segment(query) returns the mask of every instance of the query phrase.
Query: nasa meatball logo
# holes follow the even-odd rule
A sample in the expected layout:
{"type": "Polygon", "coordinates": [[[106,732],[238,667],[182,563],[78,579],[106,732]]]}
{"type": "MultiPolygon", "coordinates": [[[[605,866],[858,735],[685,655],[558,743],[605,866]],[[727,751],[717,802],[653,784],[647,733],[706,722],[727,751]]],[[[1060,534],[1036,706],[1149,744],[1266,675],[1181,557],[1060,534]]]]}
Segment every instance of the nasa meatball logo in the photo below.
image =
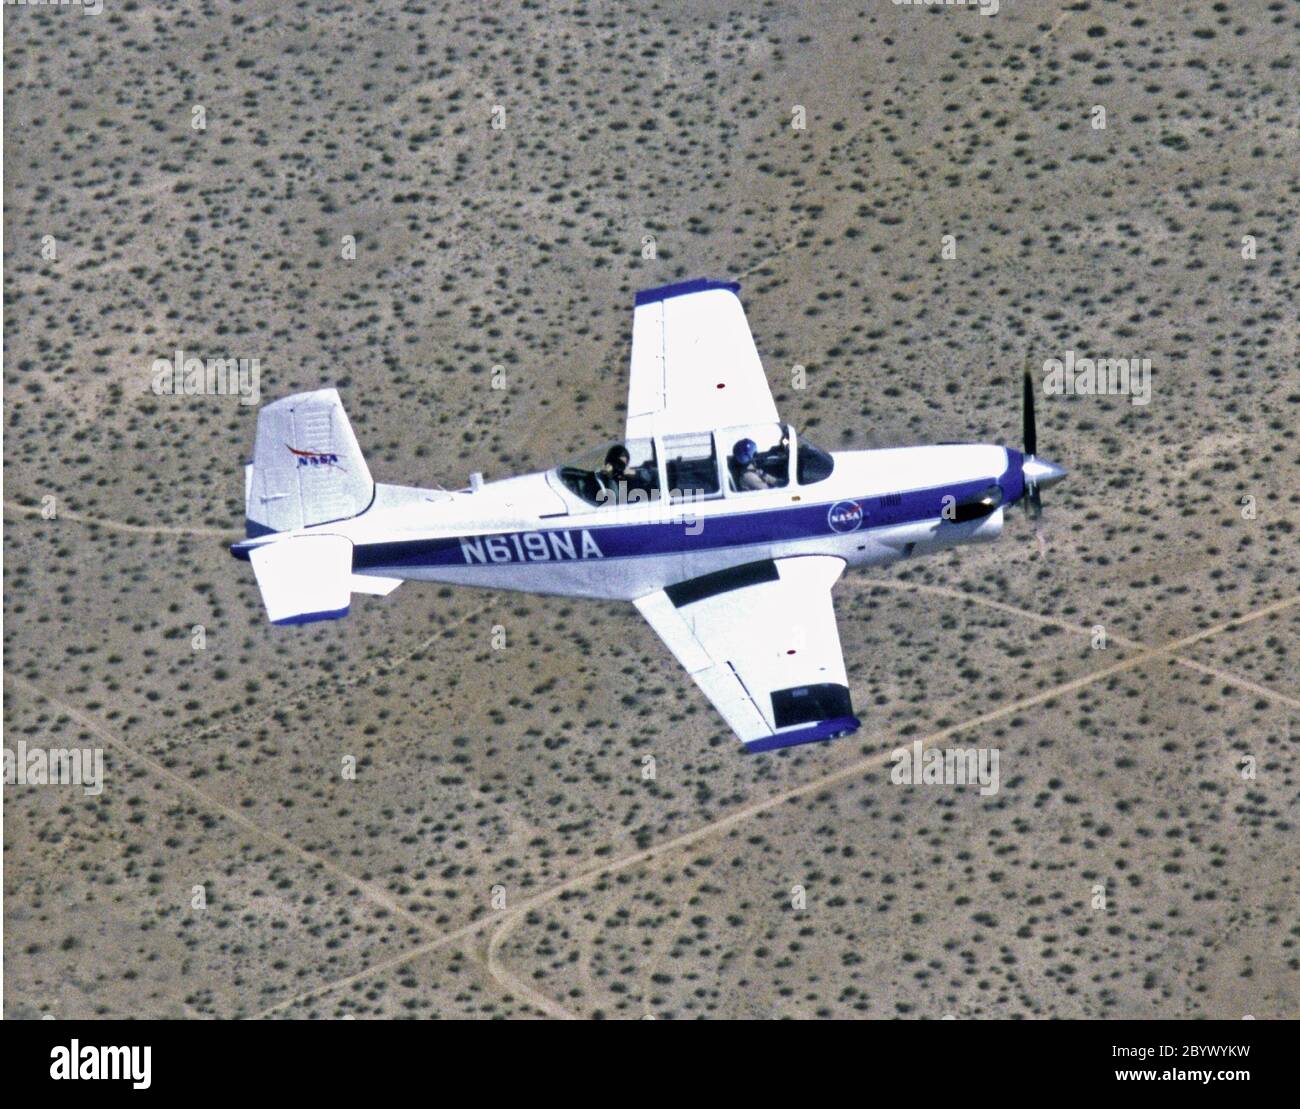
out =
{"type": "Polygon", "coordinates": [[[828,524],[833,531],[843,533],[852,532],[859,528],[863,519],[863,511],[861,505],[852,501],[841,501],[833,505],[828,512],[828,524]]]}

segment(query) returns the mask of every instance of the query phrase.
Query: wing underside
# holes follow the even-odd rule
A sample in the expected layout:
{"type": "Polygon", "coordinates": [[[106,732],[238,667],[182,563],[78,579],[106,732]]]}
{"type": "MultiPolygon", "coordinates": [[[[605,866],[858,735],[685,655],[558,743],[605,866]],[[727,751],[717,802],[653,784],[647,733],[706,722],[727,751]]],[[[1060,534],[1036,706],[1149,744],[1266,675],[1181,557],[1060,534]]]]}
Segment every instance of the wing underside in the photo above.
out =
{"type": "Polygon", "coordinates": [[[855,731],[860,725],[853,712],[831,599],[831,588],[844,569],[844,561],[829,556],[800,556],[753,563],[683,582],[637,600],[638,608],[749,751],[761,751],[832,738],[855,731]]]}

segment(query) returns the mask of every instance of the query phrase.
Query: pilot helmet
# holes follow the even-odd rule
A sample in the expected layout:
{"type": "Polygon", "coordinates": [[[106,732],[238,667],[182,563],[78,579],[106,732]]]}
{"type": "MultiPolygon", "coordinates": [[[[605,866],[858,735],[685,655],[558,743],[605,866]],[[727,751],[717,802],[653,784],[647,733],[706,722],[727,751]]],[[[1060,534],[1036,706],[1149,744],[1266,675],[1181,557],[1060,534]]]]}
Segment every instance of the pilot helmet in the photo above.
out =
{"type": "Polygon", "coordinates": [[[739,464],[746,465],[753,460],[757,452],[756,443],[751,439],[745,438],[736,442],[733,448],[733,456],[739,464]]]}

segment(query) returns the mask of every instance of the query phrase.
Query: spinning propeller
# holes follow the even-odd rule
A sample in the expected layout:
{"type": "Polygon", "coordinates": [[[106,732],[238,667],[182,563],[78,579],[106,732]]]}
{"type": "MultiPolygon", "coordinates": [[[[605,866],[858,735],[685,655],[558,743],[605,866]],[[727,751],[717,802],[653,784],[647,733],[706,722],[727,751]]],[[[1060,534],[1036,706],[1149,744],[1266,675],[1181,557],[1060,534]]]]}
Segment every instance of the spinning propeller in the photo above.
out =
{"type": "Polygon", "coordinates": [[[1068,473],[1062,466],[1037,458],[1037,437],[1034,404],[1034,381],[1026,359],[1023,378],[1023,474],[1025,485],[1024,503],[1026,511],[1032,520],[1037,532],[1042,515],[1041,489],[1062,480],[1068,473]]]}

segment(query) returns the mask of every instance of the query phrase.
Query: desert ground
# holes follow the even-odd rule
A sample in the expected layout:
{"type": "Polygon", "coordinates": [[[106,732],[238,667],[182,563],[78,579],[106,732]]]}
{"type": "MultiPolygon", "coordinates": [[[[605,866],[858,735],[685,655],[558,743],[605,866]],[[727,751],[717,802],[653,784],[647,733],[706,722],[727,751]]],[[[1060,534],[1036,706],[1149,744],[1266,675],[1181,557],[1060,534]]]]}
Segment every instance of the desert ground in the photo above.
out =
{"type": "Polygon", "coordinates": [[[1000,10],[852,3],[189,3],[103,0],[103,9],[4,7],[4,746],[103,750],[104,790],[15,784],[4,786],[4,1016],[24,1018],[1276,1018],[1300,1016],[1300,680],[1300,337],[1300,7],[1292,0],[1056,3],[1002,0],[1000,10]],[[861,732],[837,742],[748,756],[632,606],[406,584],[388,598],[357,597],[347,621],[269,627],[248,565],[231,559],[258,409],[234,396],[157,395],[151,366],[174,353],[259,360],[261,400],[336,384],[377,481],[448,487],[546,468],[622,434],[635,291],[700,275],[737,280],[781,415],[828,450],[963,441],[1021,444],[1020,369],[1064,354],[1151,359],[1150,403],[1124,396],[1038,395],[1039,446],[1071,476],[1046,493],[1042,540],[1017,508],[999,542],[844,576],[834,595],[861,732]],[[913,741],[999,750],[1001,790],[894,784],[890,752],[913,741]]]}

